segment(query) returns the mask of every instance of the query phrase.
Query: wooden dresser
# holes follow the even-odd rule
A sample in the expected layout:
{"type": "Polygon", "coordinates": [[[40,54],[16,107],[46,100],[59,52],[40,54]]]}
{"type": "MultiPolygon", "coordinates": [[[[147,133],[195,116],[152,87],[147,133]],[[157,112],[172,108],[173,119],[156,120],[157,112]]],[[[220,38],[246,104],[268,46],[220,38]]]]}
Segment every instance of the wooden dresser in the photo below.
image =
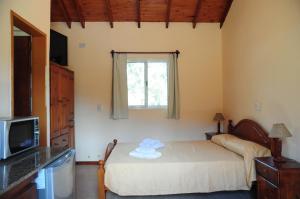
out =
{"type": "Polygon", "coordinates": [[[50,70],[50,110],[51,118],[50,122],[51,124],[51,131],[50,135],[51,141],[51,147],[74,147],[74,86],[74,72],[64,67],[54,63],[51,63],[50,70]]]}
{"type": "Polygon", "coordinates": [[[261,158],[256,158],[255,160],[257,176],[257,193],[258,199],[300,199],[300,163],[290,159],[283,163],[275,163],[272,157],[265,157],[261,158]]]}

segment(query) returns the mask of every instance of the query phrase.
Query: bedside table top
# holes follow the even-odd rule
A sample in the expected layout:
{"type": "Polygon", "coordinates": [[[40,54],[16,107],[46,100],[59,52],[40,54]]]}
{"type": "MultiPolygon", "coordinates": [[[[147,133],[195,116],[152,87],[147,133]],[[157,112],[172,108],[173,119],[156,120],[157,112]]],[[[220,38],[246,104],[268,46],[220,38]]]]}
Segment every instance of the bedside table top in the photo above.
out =
{"type": "Polygon", "coordinates": [[[296,161],[291,159],[285,158],[286,162],[281,163],[275,162],[274,161],[272,157],[258,157],[260,158],[255,158],[255,162],[256,161],[260,163],[265,165],[274,169],[281,170],[296,169],[300,169],[300,163],[296,161]]]}

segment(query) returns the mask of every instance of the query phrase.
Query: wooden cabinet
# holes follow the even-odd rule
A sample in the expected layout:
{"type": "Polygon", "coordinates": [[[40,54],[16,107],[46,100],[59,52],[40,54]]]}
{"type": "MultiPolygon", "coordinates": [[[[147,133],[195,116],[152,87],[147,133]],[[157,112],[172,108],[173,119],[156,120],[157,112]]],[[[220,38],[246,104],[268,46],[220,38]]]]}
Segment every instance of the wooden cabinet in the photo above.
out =
{"type": "Polygon", "coordinates": [[[300,199],[300,163],[290,159],[286,159],[286,162],[280,163],[274,162],[272,157],[265,157],[261,158],[255,158],[256,165],[257,179],[257,193],[258,199],[300,199]]]}
{"type": "Polygon", "coordinates": [[[51,135],[50,133],[51,141],[51,147],[74,147],[74,140],[75,142],[74,135],[74,75],[73,71],[71,71],[63,67],[53,63],[51,63],[50,76],[50,93],[51,97],[50,98],[51,102],[50,103],[51,119],[50,124],[51,122],[51,135]]]}

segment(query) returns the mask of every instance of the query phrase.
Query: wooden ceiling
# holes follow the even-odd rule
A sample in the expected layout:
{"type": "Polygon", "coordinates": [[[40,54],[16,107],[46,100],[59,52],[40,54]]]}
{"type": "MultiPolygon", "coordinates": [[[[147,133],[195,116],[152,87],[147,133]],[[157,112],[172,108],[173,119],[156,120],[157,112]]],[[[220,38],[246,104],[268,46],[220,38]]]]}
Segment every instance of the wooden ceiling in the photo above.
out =
{"type": "Polygon", "coordinates": [[[141,28],[141,22],[166,22],[166,28],[168,28],[171,22],[191,22],[193,28],[195,28],[197,23],[201,22],[220,23],[220,29],[222,26],[233,1],[234,0],[51,0],[51,22],[66,22],[69,28],[71,28],[71,22],[80,22],[83,29],[85,26],[85,22],[109,22],[111,28],[113,28],[115,22],[137,22],[137,27],[141,28]]]}

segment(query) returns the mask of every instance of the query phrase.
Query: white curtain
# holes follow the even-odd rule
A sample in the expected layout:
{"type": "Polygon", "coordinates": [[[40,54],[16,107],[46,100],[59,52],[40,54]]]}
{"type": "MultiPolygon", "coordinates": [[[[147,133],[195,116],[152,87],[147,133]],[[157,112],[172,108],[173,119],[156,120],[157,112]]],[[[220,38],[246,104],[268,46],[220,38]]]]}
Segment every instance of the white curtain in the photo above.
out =
{"type": "Polygon", "coordinates": [[[128,101],[127,80],[127,56],[126,54],[122,54],[114,53],[113,56],[113,89],[112,118],[117,120],[118,119],[127,119],[128,117],[128,101]]]}
{"type": "Polygon", "coordinates": [[[169,59],[168,76],[168,118],[173,119],[179,119],[180,117],[180,112],[179,93],[179,88],[178,73],[178,69],[177,56],[175,53],[169,55],[169,59]]]}

